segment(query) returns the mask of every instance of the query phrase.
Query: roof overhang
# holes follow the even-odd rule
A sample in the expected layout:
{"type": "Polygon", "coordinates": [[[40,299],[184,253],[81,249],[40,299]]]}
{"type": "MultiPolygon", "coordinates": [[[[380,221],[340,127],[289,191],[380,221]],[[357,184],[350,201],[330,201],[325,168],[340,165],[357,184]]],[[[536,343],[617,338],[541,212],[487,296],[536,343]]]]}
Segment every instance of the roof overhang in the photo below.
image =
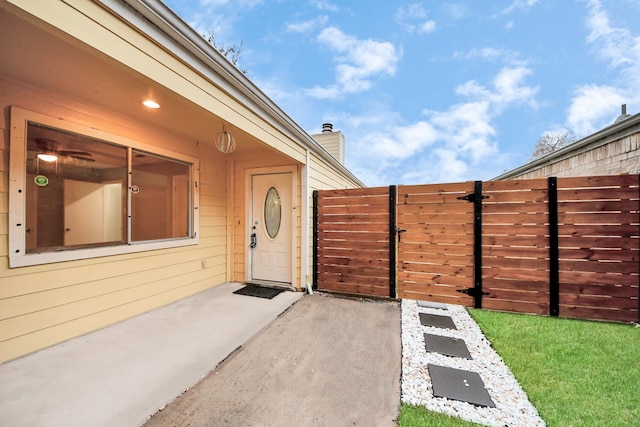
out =
{"type": "Polygon", "coordinates": [[[231,96],[249,108],[272,126],[302,146],[318,155],[331,165],[360,185],[365,185],[345,167],[337,161],[288,115],[249,79],[189,25],[160,0],[100,0],[100,2],[126,20],[132,23],[150,37],[156,40],[185,62],[231,96]],[[132,9],[140,15],[131,14],[132,9]]]}

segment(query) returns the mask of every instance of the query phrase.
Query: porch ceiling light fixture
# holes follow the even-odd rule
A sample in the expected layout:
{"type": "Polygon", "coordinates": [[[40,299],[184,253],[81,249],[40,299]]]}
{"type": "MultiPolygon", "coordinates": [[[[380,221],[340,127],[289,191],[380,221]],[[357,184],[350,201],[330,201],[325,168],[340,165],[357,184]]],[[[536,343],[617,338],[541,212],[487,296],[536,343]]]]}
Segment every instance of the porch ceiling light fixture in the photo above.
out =
{"type": "Polygon", "coordinates": [[[236,147],[235,139],[226,129],[223,122],[222,131],[216,135],[215,143],[216,147],[219,151],[223,153],[228,154],[234,151],[236,147]]]}
{"type": "Polygon", "coordinates": [[[156,109],[160,108],[160,105],[156,102],[150,99],[145,99],[147,100],[142,101],[143,105],[151,109],[156,109]]]}

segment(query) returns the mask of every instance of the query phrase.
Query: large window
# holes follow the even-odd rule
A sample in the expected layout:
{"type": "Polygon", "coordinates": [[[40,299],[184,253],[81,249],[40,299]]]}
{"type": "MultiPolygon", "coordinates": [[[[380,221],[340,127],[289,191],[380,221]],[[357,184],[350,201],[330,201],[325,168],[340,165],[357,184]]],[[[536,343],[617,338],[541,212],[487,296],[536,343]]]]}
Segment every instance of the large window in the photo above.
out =
{"type": "Polygon", "coordinates": [[[197,221],[196,184],[194,177],[197,161],[173,153],[159,152],[147,146],[92,130],[70,125],[60,126],[60,122],[13,107],[12,119],[10,181],[10,258],[12,267],[100,256],[195,243],[197,221]]]}

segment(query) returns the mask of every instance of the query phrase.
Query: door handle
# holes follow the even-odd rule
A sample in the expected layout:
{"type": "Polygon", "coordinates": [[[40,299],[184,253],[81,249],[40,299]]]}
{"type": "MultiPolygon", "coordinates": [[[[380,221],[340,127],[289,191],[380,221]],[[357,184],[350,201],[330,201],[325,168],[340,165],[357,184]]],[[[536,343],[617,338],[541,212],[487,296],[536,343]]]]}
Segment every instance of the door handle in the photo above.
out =
{"type": "Polygon", "coordinates": [[[398,242],[402,241],[401,240],[401,233],[408,231],[405,229],[401,229],[398,227],[396,227],[396,231],[398,238],[398,242]]]}
{"type": "Polygon", "coordinates": [[[250,242],[250,248],[255,248],[257,245],[257,238],[256,233],[252,233],[250,237],[251,241],[250,242]]]}

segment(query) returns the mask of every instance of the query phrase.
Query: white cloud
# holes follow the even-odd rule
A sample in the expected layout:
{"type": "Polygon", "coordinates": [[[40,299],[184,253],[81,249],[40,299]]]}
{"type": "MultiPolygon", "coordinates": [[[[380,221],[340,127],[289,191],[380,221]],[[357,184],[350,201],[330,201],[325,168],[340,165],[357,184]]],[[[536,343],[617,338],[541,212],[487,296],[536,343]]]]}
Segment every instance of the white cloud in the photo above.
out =
{"type": "Polygon", "coordinates": [[[432,20],[428,20],[418,27],[418,33],[430,33],[436,30],[436,22],[432,20]]]}
{"type": "Polygon", "coordinates": [[[319,0],[315,0],[311,3],[319,10],[320,10],[332,12],[337,12],[341,9],[338,6],[326,1],[319,0]]]}
{"type": "Polygon", "coordinates": [[[606,62],[609,70],[615,70],[619,73],[606,84],[583,84],[576,87],[570,105],[567,110],[566,126],[574,131],[578,137],[583,137],[605,126],[610,125],[619,113],[620,104],[640,104],[640,52],[640,36],[635,36],[627,29],[613,26],[606,11],[599,0],[588,1],[586,25],[589,31],[586,42],[594,47],[599,58],[606,62]]]}
{"type": "Polygon", "coordinates": [[[325,25],[328,19],[328,16],[322,16],[309,20],[301,22],[287,24],[286,27],[287,32],[302,33],[309,32],[317,28],[325,25]]]}
{"type": "Polygon", "coordinates": [[[492,103],[492,108],[500,110],[506,105],[513,102],[526,103],[533,107],[537,105],[535,99],[538,87],[522,85],[522,82],[527,75],[531,74],[531,70],[523,66],[518,66],[514,67],[505,67],[500,70],[493,81],[493,88],[490,89],[479,84],[474,79],[458,86],[455,90],[458,95],[468,96],[478,99],[483,99],[492,103]]]}
{"type": "Polygon", "coordinates": [[[526,65],[526,61],[520,60],[518,52],[494,47],[486,47],[482,48],[475,48],[468,51],[455,51],[453,55],[454,59],[470,60],[479,59],[489,61],[498,61],[512,65],[526,65]]]}
{"type": "Polygon", "coordinates": [[[587,26],[590,32],[587,38],[587,43],[595,43],[599,44],[598,53],[602,58],[609,62],[609,67],[614,68],[621,66],[628,66],[638,62],[638,49],[640,45],[640,38],[633,38],[629,31],[623,28],[615,28],[611,26],[608,16],[599,1],[593,0],[589,2],[589,15],[587,18],[587,26]]]}
{"type": "Polygon", "coordinates": [[[446,3],[442,5],[443,8],[453,19],[458,20],[463,18],[468,15],[468,9],[466,4],[460,3],[446,3]]]}
{"type": "Polygon", "coordinates": [[[438,133],[431,124],[424,121],[420,121],[406,126],[393,126],[383,131],[373,132],[369,134],[365,135],[364,139],[372,141],[370,155],[386,159],[403,159],[411,157],[424,148],[434,143],[438,137],[438,133]]]}
{"type": "Polygon", "coordinates": [[[479,167],[489,160],[497,168],[503,158],[498,149],[495,121],[505,109],[521,103],[535,108],[537,88],[525,84],[525,79],[530,73],[530,69],[516,66],[499,70],[488,85],[472,80],[456,87],[456,95],[465,99],[443,111],[425,110],[423,119],[408,124],[402,123],[402,119],[392,114],[381,113],[367,118],[342,117],[340,123],[349,123],[344,133],[349,136],[346,149],[356,152],[353,169],[368,185],[382,185],[390,183],[389,175],[400,175],[404,183],[429,182],[447,182],[483,178],[479,169],[495,175],[497,171],[479,167]]]}
{"type": "Polygon", "coordinates": [[[492,105],[489,100],[475,102],[469,102],[452,106],[449,110],[442,112],[426,112],[431,116],[431,121],[438,130],[440,138],[445,144],[447,148],[453,150],[457,153],[469,158],[474,163],[496,152],[497,146],[493,138],[496,132],[491,123],[493,118],[491,109],[492,105]]]}
{"type": "Polygon", "coordinates": [[[594,132],[605,125],[611,124],[615,118],[621,104],[625,103],[625,96],[619,89],[609,86],[584,85],[577,88],[567,113],[567,124],[568,128],[573,130],[578,136],[585,136],[594,132]]]}
{"type": "Polygon", "coordinates": [[[395,18],[398,23],[404,27],[407,32],[412,33],[416,32],[419,33],[430,33],[436,30],[436,22],[432,20],[426,20],[427,13],[421,3],[414,3],[405,7],[401,7],[396,11],[395,18]]]}
{"type": "Polygon", "coordinates": [[[526,9],[532,7],[538,3],[538,0],[514,0],[509,6],[502,11],[502,14],[508,14],[514,12],[515,10],[522,9],[526,9]]]}
{"type": "Polygon", "coordinates": [[[354,36],[348,35],[334,27],[328,27],[321,31],[317,39],[320,43],[326,46],[336,53],[334,61],[338,62],[335,75],[336,83],[325,88],[316,87],[306,92],[311,96],[322,98],[335,98],[345,93],[355,93],[368,90],[372,85],[372,79],[377,76],[394,75],[398,61],[402,55],[392,43],[376,41],[371,39],[361,40],[354,36]]]}

